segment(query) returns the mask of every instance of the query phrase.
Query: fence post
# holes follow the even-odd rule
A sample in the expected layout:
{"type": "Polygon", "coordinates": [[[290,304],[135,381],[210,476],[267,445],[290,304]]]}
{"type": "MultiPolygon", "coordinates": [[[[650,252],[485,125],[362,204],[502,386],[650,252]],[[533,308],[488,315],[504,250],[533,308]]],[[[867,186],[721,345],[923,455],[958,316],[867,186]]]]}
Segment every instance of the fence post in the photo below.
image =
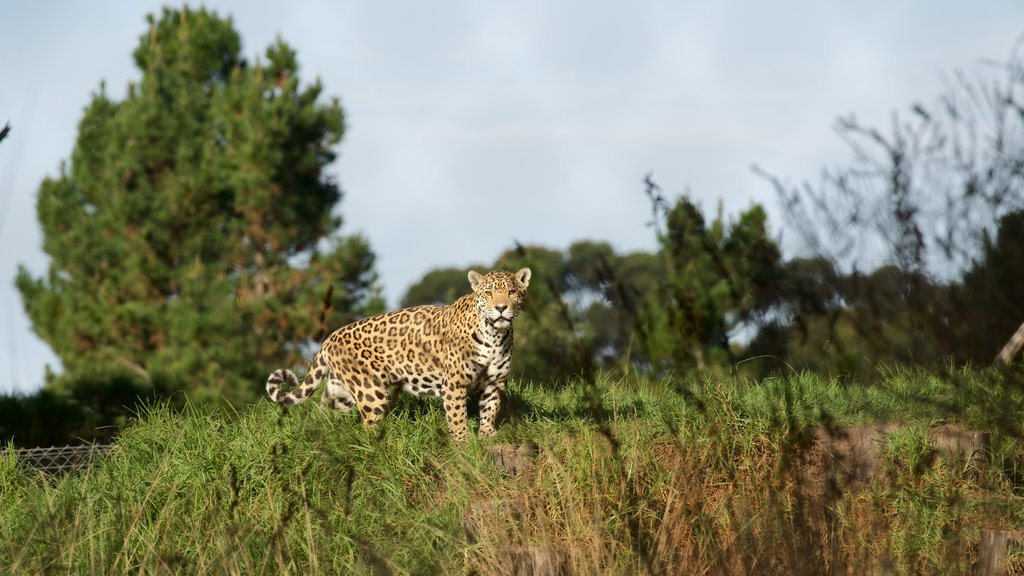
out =
{"type": "Polygon", "coordinates": [[[1024,531],[995,529],[983,529],[979,554],[978,572],[979,576],[1005,576],[1008,568],[1006,564],[1008,553],[1011,546],[1018,547],[1024,547],[1024,531]]]}

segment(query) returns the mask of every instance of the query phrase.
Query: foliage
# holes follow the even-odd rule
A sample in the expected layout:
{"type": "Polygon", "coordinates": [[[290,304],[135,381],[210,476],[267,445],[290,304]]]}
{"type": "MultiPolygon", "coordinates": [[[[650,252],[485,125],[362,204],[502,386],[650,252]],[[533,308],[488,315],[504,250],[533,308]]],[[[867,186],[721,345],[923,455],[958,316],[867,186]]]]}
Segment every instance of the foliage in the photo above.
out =
{"type": "MultiPolygon", "coordinates": [[[[756,204],[732,222],[726,222],[720,208],[715,219],[708,223],[701,209],[687,198],[683,197],[664,209],[664,231],[656,227],[661,250],[659,254],[665,265],[665,276],[654,295],[647,297],[643,320],[648,327],[638,333],[645,347],[646,360],[656,367],[667,369],[689,365],[702,369],[709,365],[731,364],[733,359],[730,337],[741,325],[751,321],[758,310],[763,310],[770,302],[770,294],[778,280],[781,251],[768,234],[766,212],[756,204]],[[704,358],[706,353],[718,355],[709,359],[704,358]]],[[[653,200],[656,210],[665,202],[656,191],[649,190],[648,194],[658,194],[653,200]]]]}
{"type": "MultiPolygon", "coordinates": [[[[645,370],[657,372],[724,366],[733,359],[731,336],[746,325],[758,321],[758,314],[774,304],[774,287],[779,281],[780,251],[768,234],[766,213],[757,204],[728,223],[721,212],[708,224],[700,208],[686,198],[678,198],[673,205],[657,211],[660,246],[658,252],[617,253],[608,242],[584,240],[574,242],[564,251],[538,246],[518,246],[500,255],[492,267],[510,269],[529,265],[535,273],[521,321],[517,321],[513,372],[528,380],[555,383],[574,376],[589,377],[599,370],[645,370]]],[[[468,269],[446,268],[430,271],[408,289],[401,304],[448,303],[467,290],[465,278],[468,269]]]]}
{"type": "Polygon", "coordinates": [[[746,350],[748,356],[763,359],[766,366],[779,366],[779,359],[792,368],[842,373],[870,379],[877,374],[875,366],[885,362],[925,365],[937,363],[952,349],[950,340],[941,329],[955,311],[950,308],[951,288],[933,282],[920,273],[907,273],[894,266],[883,266],[866,275],[858,272],[843,274],[827,258],[796,258],[783,265],[781,283],[770,308],[769,321],[756,335],[746,350]]]}
{"type": "Polygon", "coordinates": [[[41,278],[22,268],[16,281],[34,329],[58,355],[65,372],[49,379],[47,387],[66,393],[84,387],[97,370],[132,373],[135,387],[186,391],[195,401],[249,401],[259,394],[268,367],[300,363],[316,331],[322,299],[333,285],[329,322],[338,325],[379,308],[371,248],[362,237],[338,235],[341,219],[332,211],[342,196],[336,182],[324,172],[344,131],[344,115],[337,100],[324,103],[320,83],[301,84],[295,52],[280,39],[267,48],[262,59],[250,64],[239,56],[241,41],[231,22],[209,11],[164,9],[141,37],[134,58],[142,79],[129,87],[124,100],[113,100],[102,86],[84,112],[70,162],[40,186],[37,209],[51,266],[41,278]]]}
{"type": "MultiPolygon", "coordinates": [[[[871,379],[879,363],[894,362],[933,366],[949,359],[958,363],[988,364],[1024,318],[1024,306],[1018,294],[1022,279],[1019,263],[1024,257],[1024,210],[1006,214],[997,223],[995,239],[987,232],[983,237],[980,253],[958,283],[940,283],[919,272],[907,272],[894,265],[881,266],[870,273],[842,273],[825,257],[792,259],[784,265],[768,323],[757,334],[745,351],[748,356],[761,358],[766,366],[777,366],[776,358],[795,368],[851,374],[871,379]]],[[[756,373],[765,374],[771,370],[763,369],[756,373]]]]}
{"type": "Polygon", "coordinates": [[[798,276],[785,281],[821,286],[784,293],[784,312],[758,338],[756,350],[785,358],[799,366],[836,367],[831,358],[842,357],[841,369],[870,373],[878,361],[912,362],[927,365],[947,358],[988,364],[1024,318],[1017,296],[1020,226],[1016,223],[1024,209],[1024,77],[1020,74],[1022,59],[1019,42],[1005,63],[995,69],[1006,73],[1003,78],[959,72],[932,103],[913,102],[908,112],[895,113],[889,130],[864,125],[852,116],[837,120],[835,130],[850,147],[851,157],[846,165],[823,170],[820,184],[794,186],[756,167],[778,192],[787,228],[797,234],[802,255],[836,281],[825,290],[839,298],[819,293],[828,281],[825,277],[798,276]],[[835,350],[801,362],[786,352],[802,345],[810,332],[817,334],[817,342],[835,350]],[[806,309],[808,295],[818,302],[806,309]]]}
{"type": "Polygon", "coordinates": [[[956,287],[956,303],[963,314],[956,326],[958,351],[963,359],[980,363],[988,363],[1024,320],[1024,300],[1021,296],[1021,288],[1024,283],[1024,209],[1004,216],[997,222],[995,239],[987,231],[983,237],[980,256],[964,274],[962,284],[956,287]]]}
{"type": "Polygon", "coordinates": [[[514,413],[499,431],[498,442],[534,443],[539,447],[532,472],[505,476],[492,463],[486,442],[454,447],[447,441],[439,403],[406,397],[376,430],[364,430],[353,416],[323,411],[313,402],[283,413],[266,401],[233,414],[188,406],[180,413],[158,404],[129,428],[100,465],[81,474],[47,479],[22,473],[8,457],[0,458],[0,564],[17,573],[295,574],[340,573],[523,573],[527,557],[543,552],[567,573],[635,574],[868,573],[880,568],[899,573],[970,574],[981,527],[1023,528],[1021,420],[1024,398],[1018,373],[959,371],[936,375],[893,368],[878,386],[864,387],[805,373],[759,381],[721,377],[653,380],[635,377],[576,380],[559,389],[521,383],[512,387],[514,413]],[[908,424],[885,443],[882,468],[861,488],[826,488],[812,440],[821,429],[892,419],[908,424]],[[991,437],[984,467],[928,458],[932,447],[924,433],[937,420],[962,422],[991,437]]]}
{"type": "Polygon", "coordinates": [[[10,442],[19,447],[55,446],[85,443],[105,443],[113,440],[117,434],[136,414],[139,405],[165,398],[169,406],[182,407],[185,397],[174,392],[167,383],[158,381],[147,383],[141,382],[136,374],[126,368],[97,367],[78,375],[74,386],[67,390],[43,389],[32,395],[0,395],[0,442],[10,442]]]}
{"type": "Polygon", "coordinates": [[[401,308],[423,304],[445,305],[453,302],[469,291],[469,285],[467,277],[469,270],[476,269],[481,270],[485,267],[472,266],[465,268],[457,268],[451,267],[434,269],[427,272],[424,277],[408,288],[400,303],[401,308]]]}
{"type": "MultiPolygon", "coordinates": [[[[558,251],[536,246],[519,246],[500,255],[493,266],[479,269],[497,268],[515,270],[525,266],[530,267],[534,275],[527,293],[527,303],[515,326],[515,348],[513,372],[526,378],[552,382],[560,381],[568,377],[593,374],[593,359],[590,355],[589,335],[583,327],[576,327],[574,315],[562,297],[568,281],[565,257],[558,251]]],[[[403,306],[422,304],[448,304],[469,291],[467,272],[474,267],[460,268],[446,268],[429,271],[423,278],[409,287],[401,301],[403,306]]]]}

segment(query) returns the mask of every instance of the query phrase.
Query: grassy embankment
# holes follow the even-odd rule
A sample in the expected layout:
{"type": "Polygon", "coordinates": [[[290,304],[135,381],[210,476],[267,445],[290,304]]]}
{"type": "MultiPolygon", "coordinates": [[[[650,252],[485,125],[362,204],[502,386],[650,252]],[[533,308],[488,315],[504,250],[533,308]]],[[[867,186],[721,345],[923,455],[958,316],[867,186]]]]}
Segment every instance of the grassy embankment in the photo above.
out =
{"type": "Polygon", "coordinates": [[[1024,391],[1020,375],[960,371],[943,377],[893,369],[883,384],[864,388],[810,374],[753,382],[727,376],[688,380],[600,379],[552,390],[515,384],[498,439],[455,447],[449,444],[439,404],[406,397],[378,429],[364,430],[353,416],[325,412],[314,401],[283,413],[267,401],[230,415],[193,409],[177,414],[156,406],[126,430],[104,463],[86,472],[50,480],[17,472],[12,461],[0,461],[0,565],[17,574],[112,574],[511,573],[516,563],[550,561],[566,572],[588,574],[685,574],[806,573],[951,573],[972,571],[982,527],[1024,528],[1024,391]],[[819,431],[865,422],[905,423],[883,443],[879,470],[864,484],[831,481],[819,431]],[[927,430],[941,421],[988,433],[984,463],[934,457],[927,430]],[[487,448],[494,443],[535,443],[539,448],[532,470],[512,477],[495,468],[487,448]]]}

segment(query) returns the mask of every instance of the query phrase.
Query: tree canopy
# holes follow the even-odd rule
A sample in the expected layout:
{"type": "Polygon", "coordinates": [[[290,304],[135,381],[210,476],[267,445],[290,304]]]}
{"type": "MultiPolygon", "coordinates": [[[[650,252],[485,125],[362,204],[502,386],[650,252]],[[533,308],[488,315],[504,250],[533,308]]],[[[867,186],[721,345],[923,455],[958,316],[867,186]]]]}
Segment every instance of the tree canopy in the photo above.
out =
{"type": "MultiPolygon", "coordinates": [[[[573,376],[591,377],[596,371],[638,369],[660,372],[725,366],[733,358],[733,337],[760,312],[772,306],[781,258],[779,249],[769,235],[764,209],[755,205],[730,221],[720,212],[708,223],[701,208],[684,196],[670,204],[661,198],[656,203],[659,246],[656,252],[617,253],[607,241],[579,240],[563,251],[539,246],[517,246],[500,254],[491,267],[509,269],[530,265],[536,280],[532,282],[522,320],[517,323],[513,372],[524,379],[553,384],[573,376]]],[[[408,289],[402,305],[449,303],[467,290],[465,277],[468,269],[445,268],[430,271],[408,289]]]]}
{"type": "Polygon", "coordinates": [[[325,102],[320,82],[301,83],[296,53],[281,39],[267,47],[262,57],[251,63],[240,56],[241,41],[231,22],[209,11],[183,8],[152,16],[133,56],[142,77],[121,101],[111,98],[102,84],[83,114],[70,160],[39,187],[37,211],[50,264],[42,278],[21,269],[16,281],[35,331],[55,350],[65,372],[48,377],[48,386],[62,389],[111,367],[133,374],[140,386],[185,391],[197,399],[250,400],[260,392],[268,367],[300,362],[316,334],[323,298],[332,285],[328,323],[341,324],[380,307],[372,249],[362,237],[340,235],[341,220],[335,209],[342,196],[337,182],[326,172],[345,130],[344,113],[336,98],[325,102]]]}

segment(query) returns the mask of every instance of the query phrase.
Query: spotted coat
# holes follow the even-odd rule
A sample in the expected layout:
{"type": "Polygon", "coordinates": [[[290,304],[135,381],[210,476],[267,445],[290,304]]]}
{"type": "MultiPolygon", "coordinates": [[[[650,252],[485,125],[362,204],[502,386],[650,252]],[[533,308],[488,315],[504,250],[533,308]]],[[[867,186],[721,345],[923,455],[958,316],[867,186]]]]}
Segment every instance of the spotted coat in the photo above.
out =
{"type": "Polygon", "coordinates": [[[418,395],[442,397],[449,432],[457,442],[467,439],[467,403],[470,392],[480,391],[480,436],[495,434],[495,419],[500,407],[500,393],[506,389],[513,344],[512,322],[521,309],[531,274],[529,267],[516,272],[492,271],[484,276],[470,270],[468,278],[473,291],[447,306],[416,306],[361,320],[337,329],[322,343],[300,385],[292,371],[281,368],[267,378],[266,390],[272,400],[282,405],[298,404],[306,401],[323,381],[328,382],[322,403],[346,411],[355,406],[367,426],[379,421],[387,411],[391,392],[396,389],[418,395]],[[281,385],[296,389],[287,392],[281,385]]]}

